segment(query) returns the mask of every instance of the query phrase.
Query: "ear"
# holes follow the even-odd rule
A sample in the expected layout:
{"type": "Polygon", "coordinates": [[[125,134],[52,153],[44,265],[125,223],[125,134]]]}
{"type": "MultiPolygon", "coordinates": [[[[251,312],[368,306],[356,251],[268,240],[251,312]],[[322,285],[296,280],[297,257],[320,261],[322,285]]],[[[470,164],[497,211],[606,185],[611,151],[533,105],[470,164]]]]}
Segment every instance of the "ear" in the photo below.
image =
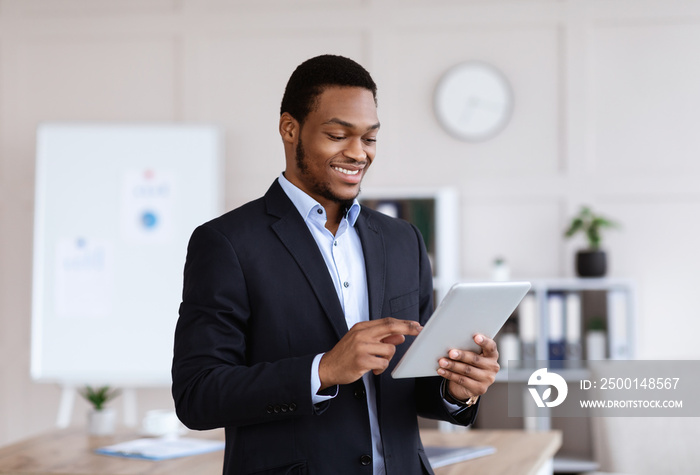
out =
{"type": "Polygon", "coordinates": [[[289,113],[285,112],[280,116],[279,127],[279,131],[283,141],[289,143],[295,143],[298,139],[300,128],[298,121],[292,117],[289,113]]]}

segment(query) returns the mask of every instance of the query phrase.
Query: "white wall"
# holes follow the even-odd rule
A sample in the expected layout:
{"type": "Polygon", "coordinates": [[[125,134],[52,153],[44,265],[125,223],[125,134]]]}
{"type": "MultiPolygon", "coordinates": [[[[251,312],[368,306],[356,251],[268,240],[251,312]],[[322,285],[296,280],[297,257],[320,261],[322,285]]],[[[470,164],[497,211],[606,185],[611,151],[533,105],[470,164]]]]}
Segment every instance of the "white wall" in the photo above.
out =
{"type": "MultiPolygon", "coordinates": [[[[351,56],[367,67],[378,81],[381,127],[378,157],[365,187],[454,185],[461,193],[461,270],[466,278],[487,278],[492,258],[505,255],[516,277],[573,276],[572,256],[577,243],[565,243],[560,237],[569,217],[584,202],[624,223],[623,230],[607,235],[613,276],[631,277],[638,283],[638,356],[642,358],[700,358],[695,341],[700,325],[695,293],[700,284],[697,238],[700,231],[700,61],[700,2],[661,0],[431,0],[302,0],[0,0],[0,444],[52,427],[60,395],[57,387],[33,384],[29,378],[29,351],[34,153],[36,124],[45,120],[154,121],[215,122],[225,126],[227,142],[226,202],[230,208],[262,195],[283,167],[282,147],[276,131],[279,103],[285,82],[296,64],[313,55],[329,52],[351,56]],[[495,139],[474,145],[456,141],[440,129],[430,107],[433,87],[448,67],[471,58],[493,63],[507,75],[515,92],[515,110],[510,125],[495,139]]],[[[167,389],[138,392],[141,410],[171,405],[167,389]]],[[[81,405],[73,422],[84,422],[81,405]]]]}

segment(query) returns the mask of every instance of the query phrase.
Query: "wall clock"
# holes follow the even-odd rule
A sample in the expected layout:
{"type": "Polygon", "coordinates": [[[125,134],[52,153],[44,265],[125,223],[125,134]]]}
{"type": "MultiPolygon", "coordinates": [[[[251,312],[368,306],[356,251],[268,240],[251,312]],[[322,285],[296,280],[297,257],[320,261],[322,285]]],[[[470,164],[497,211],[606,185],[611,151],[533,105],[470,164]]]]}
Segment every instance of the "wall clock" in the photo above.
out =
{"type": "Polygon", "coordinates": [[[513,108],[513,94],[509,82],[501,72],[489,64],[478,61],[468,61],[457,65],[448,70],[440,79],[435,90],[434,101],[434,110],[440,124],[451,135],[461,140],[472,142],[480,142],[493,137],[503,130],[510,119],[513,108]]]}

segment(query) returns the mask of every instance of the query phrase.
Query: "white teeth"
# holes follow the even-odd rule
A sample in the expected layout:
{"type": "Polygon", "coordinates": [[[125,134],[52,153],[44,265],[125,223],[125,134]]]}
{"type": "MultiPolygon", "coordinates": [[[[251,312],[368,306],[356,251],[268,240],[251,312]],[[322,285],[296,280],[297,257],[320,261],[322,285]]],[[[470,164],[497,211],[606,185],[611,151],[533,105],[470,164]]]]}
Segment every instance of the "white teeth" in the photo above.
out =
{"type": "Polygon", "coordinates": [[[337,171],[338,171],[347,175],[354,175],[358,174],[360,170],[355,170],[353,171],[338,167],[332,167],[337,171]]]}

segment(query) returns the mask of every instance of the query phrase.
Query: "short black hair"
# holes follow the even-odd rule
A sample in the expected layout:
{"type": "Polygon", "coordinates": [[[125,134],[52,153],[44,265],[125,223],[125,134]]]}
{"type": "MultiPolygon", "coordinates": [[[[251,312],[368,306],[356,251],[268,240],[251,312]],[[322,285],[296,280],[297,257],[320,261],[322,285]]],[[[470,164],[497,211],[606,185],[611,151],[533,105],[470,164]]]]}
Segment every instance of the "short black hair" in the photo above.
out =
{"type": "Polygon", "coordinates": [[[286,112],[302,124],[315,105],[317,97],[328,87],[334,86],[349,87],[358,87],[367,89],[371,91],[376,105],[377,86],[368,71],[356,62],[346,57],[335,55],[322,55],[307,60],[300,64],[291,75],[285,89],[281,104],[280,115],[286,112]]]}

